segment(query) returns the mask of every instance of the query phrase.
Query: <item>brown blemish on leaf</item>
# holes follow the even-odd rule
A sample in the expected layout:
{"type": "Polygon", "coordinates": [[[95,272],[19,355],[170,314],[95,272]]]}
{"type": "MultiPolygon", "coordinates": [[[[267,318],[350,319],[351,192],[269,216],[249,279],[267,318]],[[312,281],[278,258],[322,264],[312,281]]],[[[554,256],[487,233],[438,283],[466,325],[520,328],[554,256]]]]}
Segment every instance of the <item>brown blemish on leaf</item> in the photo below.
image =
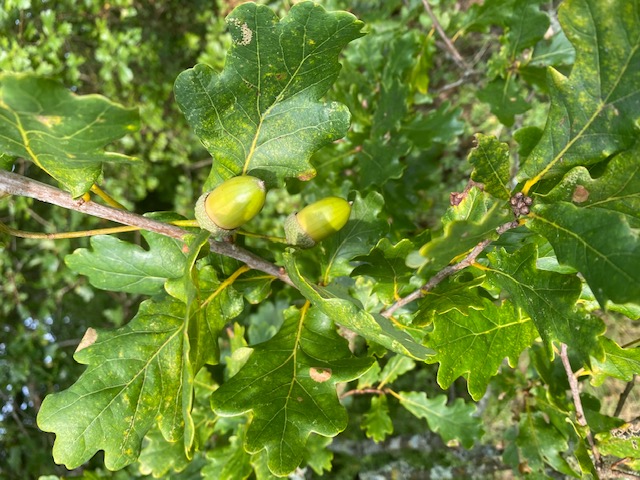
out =
{"type": "Polygon", "coordinates": [[[305,172],[299,175],[298,178],[301,181],[308,181],[314,178],[316,174],[316,171],[314,170],[310,170],[312,171],[305,172]]]}
{"type": "Polygon", "coordinates": [[[76,353],[94,344],[97,339],[97,331],[93,328],[89,327],[85,333],[81,341],[76,349],[76,353]]]}
{"type": "Polygon", "coordinates": [[[322,368],[310,367],[310,377],[315,381],[319,383],[323,383],[327,381],[331,378],[332,374],[332,370],[328,368],[322,368]]]}
{"type": "Polygon", "coordinates": [[[581,185],[577,185],[575,189],[574,190],[572,197],[573,202],[577,203],[581,203],[585,202],[588,198],[590,194],[590,193],[585,187],[581,185]]]}

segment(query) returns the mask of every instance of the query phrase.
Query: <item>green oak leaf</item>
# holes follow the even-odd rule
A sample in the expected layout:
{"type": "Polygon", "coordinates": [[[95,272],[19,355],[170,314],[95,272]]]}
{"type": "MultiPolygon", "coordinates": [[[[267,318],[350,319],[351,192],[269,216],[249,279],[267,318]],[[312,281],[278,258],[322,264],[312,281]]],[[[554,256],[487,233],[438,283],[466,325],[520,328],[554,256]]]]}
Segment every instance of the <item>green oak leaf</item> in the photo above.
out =
{"type": "Polygon", "coordinates": [[[469,309],[467,316],[455,308],[435,315],[433,331],[429,335],[426,344],[438,352],[432,360],[440,363],[437,376],[438,384],[444,389],[448,388],[459,376],[466,376],[469,393],[476,402],[483,396],[492,376],[496,375],[504,359],[507,358],[510,366],[515,368],[522,351],[530,346],[539,335],[530,318],[517,309],[509,302],[504,301],[498,306],[485,297],[480,297],[473,303],[482,309],[469,309]]]}
{"type": "Polygon", "coordinates": [[[204,449],[214,431],[214,424],[209,404],[209,398],[212,390],[216,388],[216,383],[207,369],[201,369],[196,376],[194,383],[194,407],[192,413],[195,426],[195,439],[193,448],[194,452],[186,452],[184,439],[180,437],[177,441],[171,442],[166,440],[158,428],[152,429],[145,438],[145,444],[138,459],[139,471],[144,475],[152,475],[156,478],[167,478],[170,471],[181,472],[195,463],[193,453],[204,449]]]}
{"type": "Polygon", "coordinates": [[[409,283],[410,277],[414,274],[414,270],[406,266],[405,259],[416,247],[406,238],[394,245],[388,238],[382,238],[371,252],[365,256],[357,257],[353,260],[361,264],[352,271],[351,276],[366,275],[376,280],[373,289],[385,305],[389,305],[408,293],[413,289],[409,283]]]}
{"type": "Polygon", "coordinates": [[[141,304],[138,313],[130,323],[114,331],[97,331],[89,328],[73,357],[80,363],[88,365],[87,369],[69,389],[45,397],[37,417],[38,425],[42,430],[57,434],[53,449],[54,460],[72,470],[86,462],[99,450],[104,450],[106,468],[117,470],[135,461],[138,457],[143,437],[157,423],[166,440],[176,441],[182,437],[184,422],[182,407],[182,391],[192,386],[184,384],[184,370],[190,370],[185,332],[185,305],[169,297],[159,300],[147,300],[141,304]]]}
{"type": "Polygon", "coordinates": [[[537,195],[535,200],[547,204],[565,201],[586,209],[602,209],[624,214],[631,228],[640,228],[640,164],[637,160],[640,155],[640,148],[635,148],[617,155],[609,161],[603,173],[594,178],[586,167],[577,167],[571,170],[566,174],[558,185],[545,195],[537,195]]]}
{"type": "Polygon", "coordinates": [[[623,0],[604,2],[597,0],[568,0],[559,7],[558,18],[566,35],[576,49],[576,61],[568,78],[550,67],[548,75],[551,103],[546,125],[541,140],[523,164],[517,176],[518,181],[528,180],[524,187],[525,193],[542,178],[560,175],[576,166],[594,164],[616,153],[630,148],[636,141],[638,133],[637,122],[640,115],[640,64],[635,60],[640,46],[640,26],[636,20],[640,15],[640,3],[623,0]]]}
{"type": "Polygon", "coordinates": [[[244,425],[238,429],[238,433],[229,438],[229,445],[223,446],[218,446],[207,453],[207,464],[202,470],[202,477],[205,479],[228,480],[242,480],[248,478],[251,474],[253,470],[251,463],[251,455],[244,450],[243,445],[246,435],[246,428],[244,425]]]}
{"type": "Polygon", "coordinates": [[[510,127],[514,124],[516,115],[524,113],[530,109],[530,105],[523,96],[521,89],[515,78],[511,76],[506,79],[497,78],[485,85],[477,94],[477,98],[481,101],[489,104],[491,111],[499,120],[504,125],[510,127]]]}
{"type": "Polygon", "coordinates": [[[613,341],[607,338],[603,338],[602,341],[605,353],[605,358],[601,361],[594,358],[591,361],[591,383],[596,387],[602,385],[607,378],[612,377],[629,382],[633,379],[634,375],[640,373],[640,349],[636,348],[622,348],[613,341]]]}
{"type": "Polygon", "coordinates": [[[559,430],[554,422],[550,422],[544,411],[539,411],[530,413],[524,413],[520,421],[518,435],[516,443],[521,462],[525,462],[534,472],[545,472],[545,463],[560,472],[573,477],[579,477],[576,473],[562,456],[560,452],[566,452],[569,447],[565,434],[559,430]]]}
{"type": "Polygon", "coordinates": [[[463,276],[456,275],[446,279],[437,285],[436,288],[427,292],[424,299],[421,303],[418,311],[412,320],[412,324],[417,327],[423,327],[432,324],[437,316],[448,312],[455,309],[463,316],[469,316],[469,309],[480,310],[484,308],[481,298],[474,289],[483,283],[485,277],[479,277],[475,278],[470,281],[466,281],[463,276]]]}
{"type": "Polygon", "coordinates": [[[371,397],[371,405],[369,411],[365,413],[360,427],[365,431],[366,436],[377,442],[383,441],[387,435],[393,433],[393,426],[388,407],[387,399],[385,395],[380,395],[371,397]]]}
{"type": "Polygon", "coordinates": [[[106,161],[119,162],[131,162],[137,159],[113,152],[104,152],[104,146],[139,129],[138,109],[127,109],[98,95],[77,96],[55,81],[27,74],[4,73],[0,73],[0,153],[21,157],[30,160],[56,180],[75,197],[79,197],[89,190],[102,173],[102,163],[106,161]]]}
{"type": "Polygon", "coordinates": [[[550,23],[549,17],[545,12],[541,11],[537,1],[525,0],[516,0],[512,14],[505,24],[508,30],[504,37],[505,37],[508,54],[507,57],[511,59],[515,59],[517,55],[526,49],[535,46],[537,42],[543,38],[549,27],[550,23]]]}
{"type": "Polygon", "coordinates": [[[286,475],[293,471],[303,459],[305,447],[310,433],[314,432],[327,437],[334,437],[347,426],[347,412],[338,400],[335,383],[353,380],[369,369],[373,361],[371,357],[355,358],[348,349],[347,342],[336,333],[332,322],[318,310],[305,308],[301,310],[291,308],[285,312],[285,321],[278,333],[269,341],[253,346],[253,352],[241,370],[214,392],[211,398],[211,407],[220,416],[236,416],[252,411],[252,419],[246,435],[245,448],[249,453],[256,453],[266,448],[269,468],[275,475],[286,475]]]}
{"type": "Polygon", "coordinates": [[[559,263],[572,266],[583,275],[601,306],[605,309],[607,300],[620,304],[632,302],[640,304],[640,241],[636,229],[631,228],[625,215],[616,211],[594,208],[582,208],[567,202],[559,202],[549,205],[535,205],[526,226],[547,238],[555,250],[559,263]]]}
{"type": "Polygon", "coordinates": [[[464,122],[460,120],[462,113],[461,108],[454,108],[450,102],[444,101],[437,109],[433,109],[424,115],[416,116],[414,120],[402,128],[402,130],[412,142],[415,147],[422,149],[430,148],[437,144],[448,144],[457,140],[464,131],[464,122]]]}
{"type": "Polygon", "coordinates": [[[354,298],[344,298],[337,296],[334,292],[322,287],[309,284],[301,275],[296,265],[294,255],[288,254],[285,257],[285,265],[290,278],[303,295],[336,323],[346,327],[362,336],[363,338],[381,345],[394,352],[420,360],[424,360],[434,352],[420,344],[407,333],[397,329],[389,319],[379,314],[369,313],[358,306],[354,298]]]}
{"type": "Polygon", "coordinates": [[[65,257],[65,264],[77,273],[88,276],[92,286],[105,290],[151,295],[161,293],[167,279],[182,277],[186,261],[186,255],[182,248],[185,242],[143,230],[141,234],[149,246],[147,250],[138,245],[121,240],[109,235],[99,235],[91,237],[90,243],[91,249],[80,248],[65,257]]]}
{"type": "Polygon", "coordinates": [[[482,183],[485,191],[497,198],[508,200],[511,196],[509,187],[511,164],[510,166],[509,149],[508,144],[498,141],[496,137],[479,134],[475,134],[477,144],[471,151],[467,160],[475,167],[471,175],[472,180],[482,183]]]}
{"type": "Polygon", "coordinates": [[[333,439],[329,437],[325,437],[317,434],[311,434],[308,439],[304,456],[304,460],[307,465],[312,468],[315,473],[322,475],[323,471],[331,471],[332,468],[333,452],[327,447],[332,443],[333,439]]]}
{"type": "MultiPolygon", "coordinates": [[[[380,86],[380,94],[373,117],[369,138],[364,141],[355,161],[359,172],[359,184],[365,188],[375,185],[381,186],[391,179],[396,179],[401,177],[406,165],[400,162],[400,158],[409,152],[410,146],[403,136],[399,134],[400,124],[407,112],[406,100],[408,93],[408,86],[400,81],[396,76],[391,80],[382,82],[380,86]]],[[[405,55],[398,55],[399,59],[405,55]]]]}
{"type": "Polygon", "coordinates": [[[601,320],[579,310],[576,306],[581,290],[581,281],[574,275],[565,275],[549,271],[539,270],[536,265],[538,255],[536,244],[530,243],[512,253],[507,253],[503,248],[488,254],[491,266],[487,271],[487,277],[490,282],[509,294],[511,300],[517,308],[521,308],[533,321],[550,353],[553,340],[563,342],[580,354],[582,361],[587,362],[590,355],[601,359],[603,355],[602,346],[599,342],[599,336],[604,333],[604,325],[601,320]]]}
{"type": "Polygon", "coordinates": [[[382,386],[392,383],[400,376],[414,369],[416,365],[414,360],[404,355],[393,355],[379,374],[379,379],[378,388],[382,388],[382,386]]]}
{"type": "Polygon", "coordinates": [[[338,55],[349,42],[361,36],[362,23],[348,12],[327,12],[323,7],[312,2],[301,2],[292,7],[286,17],[280,21],[270,7],[253,3],[245,3],[236,8],[226,19],[233,41],[224,70],[218,73],[203,63],[179,74],[174,87],[176,99],[187,120],[214,159],[214,165],[203,189],[209,190],[229,177],[251,172],[273,186],[288,177],[311,178],[316,173],[308,161],[313,152],[346,134],[349,124],[349,111],[345,106],[334,102],[323,103],[319,101],[336,79],[340,70],[338,55]]]}
{"type": "Polygon", "coordinates": [[[447,395],[439,395],[433,398],[428,398],[424,392],[400,392],[398,395],[401,405],[418,418],[425,418],[431,430],[439,434],[445,442],[459,442],[464,448],[471,448],[475,441],[479,440],[483,434],[481,420],[476,414],[476,406],[472,404],[466,404],[461,398],[457,398],[453,403],[447,404],[447,395]]]}
{"type": "Polygon", "coordinates": [[[496,230],[499,226],[513,219],[512,211],[506,208],[505,202],[499,201],[474,186],[458,205],[454,205],[449,208],[443,217],[444,228],[442,234],[435,237],[420,249],[421,263],[414,255],[410,266],[422,266],[431,271],[439,271],[457,257],[469,251],[480,242],[486,239],[494,239],[498,237],[496,230]]]}
{"type": "Polygon", "coordinates": [[[368,254],[380,237],[388,231],[388,226],[385,221],[379,218],[384,202],[383,196],[376,192],[371,192],[363,198],[357,193],[352,205],[352,211],[349,221],[341,230],[322,242],[323,255],[320,260],[323,284],[328,284],[333,278],[345,275],[349,275],[353,268],[350,261],[361,255],[368,254]]]}

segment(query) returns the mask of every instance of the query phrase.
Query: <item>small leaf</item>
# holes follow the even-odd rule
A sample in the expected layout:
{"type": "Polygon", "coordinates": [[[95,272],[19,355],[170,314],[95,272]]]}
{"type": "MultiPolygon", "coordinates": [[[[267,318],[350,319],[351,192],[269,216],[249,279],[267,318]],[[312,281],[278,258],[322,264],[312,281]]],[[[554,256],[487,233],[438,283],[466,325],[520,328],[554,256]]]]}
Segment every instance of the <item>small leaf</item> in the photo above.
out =
{"type": "Polygon", "coordinates": [[[109,235],[101,235],[93,236],[90,241],[91,249],[80,248],[65,257],[65,264],[77,273],[88,276],[91,284],[96,287],[105,290],[152,295],[162,292],[166,279],[182,277],[186,260],[186,256],[182,249],[185,242],[143,230],[141,234],[150,247],[147,251],[138,245],[123,241],[109,235]]]}
{"type": "Polygon", "coordinates": [[[558,17],[564,32],[577,51],[576,61],[568,78],[555,70],[549,69],[548,81],[551,95],[551,105],[543,135],[537,146],[523,164],[518,174],[518,181],[528,180],[524,188],[525,193],[542,178],[557,176],[576,166],[594,164],[618,152],[628,149],[636,142],[638,113],[640,109],[640,98],[637,87],[640,77],[640,65],[635,61],[640,42],[640,28],[636,20],[640,14],[640,3],[623,0],[614,0],[605,3],[598,0],[570,0],[562,3],[558,11],[558,17]]]}
{"type": "Polygon", "coordinates": [[[366,412],[360,427],[364,430],[367,437],[373,439],[376,443],[383,441],[387,435],[393,433],[393,425],[390,416],[386,396],[382,395],[371,397],[371,406],[368,412],[366,412]]]}
{"type": "Polygon", "coordinates": [[[432,360],[440,363],[437,376],[438,384],[444,389],[448,388],[456,378],[464,375],[467,379],[469,392],[474,400],[479,401],[484,394],[492,376],[496,375],[505,357],[509,359],[509,365],[514,369],[522,351],[530,346],[539,334],[530,318],[514,308],[508,301],[498,306],[488,299],[483,297],[476,299],[473,303],[481,308],[469,309],[467,316],[455,308],[435,315],[433,332],[428,336],[427,345],[439,353],[432,360]]]}
{"type": "Polygon", "coordinates": [[[340,70],[338,55],[349,42],[363,35],[360,31],[363,24],[347,12],[326,12],[323,7],[312,2],[302,2],[293,6],[286,17],[280,21],[270,7],[246,2],[237,8],[226,18],[234,43],[228,53],[224,70],[219,75],[209,66],[201,64],[180,74],[175,82],[175,96],[190,125],[214,158],[214,165],[203,189],[209,190],[227,178],[242,173],[254,172],[269,184],[281,183],[287,177],[311,178],[316,174],[308,161],[313,152],[346,134],[349,124],[349,112],[345,106],[335,102],[323,103],[319,101],[336,79],[340,70]]]}
{"type": "Polygon", "coordinates": [[[444,228],[442,235],[434,238],[420,249],[420,255],[424,258],[423,265],[431,271],[439,271],[450,263],[454,258],[467,252],[483,240],[497,238],[496,228],[514,218],[511,211],[506,208],[504,202],[498,201],[475,187],[470,189],[466,197],[457,205],[451,206],[443,218],[444,228]]]}
{"type": "Polygon", "coordinates": [[[486,85],[478,91],[477,96],[480,101],[488,103],[492,112],[504,126],[510,127],[514,125],[516,115],[524,113],[530,109],[529,103],[523,98],[522,94],[519,90],[518,85],[512,76],[507,79],[497,78],[486,85]]]}
{"type": "Polygon", "coordinates": [[[384,367],[379,376],[379,384],[378,388],[380,388],[384,385],[393,383],[398,377],[414,369],[416,365],[414,360],[403,355],[393,355],[384,367]]]}
{"type": "Polygon", "coordinates": [[[354,258],[360,265],[353,270],[350,276],[366,275],[375,279],[373,290],[386,305],[390,305],[409,292],[412,287],[408,284],[410,277],[414,274],[414,270],[406,266],[405,259],[416,248],[410,240],[404,239],[394,245],[386,238],[382,238],[375,247],[368,255],[354,258]]]}
{"type": "Polygon", "coordinates": [[[292,255],[285,255],[285,262],[286,268],[291,279],[305,297],[335,322],[352,330],[368,340],[379,344],[395,352],[420,360],[425,360],[433,351],[424,347],[405,332],[397,329],[390,320],[379,314],[370,313],[358,307],[353,299],[341,298],[325,288],[311,285],[300,275],[292,255]]]}
{"type": "Polygon", "coordinates": [[[603,361],[593,358],[591,361],[591,373],[592,377],[591,382],[596,387],[602,385],[607,378],[612,377],[629,382],[633,379],[634,375],[640,372],[640,349],[636,348],[622,348],[613,341],[607,338],[603,338],[602,341],[605,353],[605,357],[603,361]]]}
{"type": "Polygon", "coordinates": [[[104,146],[138,129],[139,118],[137,109],[127,109],[98,95],[76,96],[57,82],[27,74],[15,74],[6,72],[0,74],[0,153],[21,157],[30,160],[58,181],[75,197],[81,196],[91,188],[102,172],[102,163],[106,161],[129,162],[138,160],[118,153],[103,151],[104,146]]]}
{"type": "Polygon", "coordinates": [[[207,464],[202,470],[202,476],[204,479],[227,480],[242,480],[247,478],[252,474],[251,456],[244,450],[243,445],[246,433],[246,427],[242,426],[238,430],[238,435],[231,436],[229,440],[229,445],[223,446],[218,446],[207,453],[207,464]]]}
{"type": "Polygon", "coordinates": [[[561,453],[567,451],[569,447],[565,435],[557,429],[553,422],[549,422],[542,411],[524,414],[520,421],[519,428],[519,433],[516,441],[519,453],[521,457],[521,462],[525,462],[535,472],[545,473],[545,463],[560,472],[573,477],[579,477],[576,473],[562,456],[561,453]]]}
{"type": "Polygon", "coordinates": [[[475,442],[480,440],[483,434],[481,419],[475,415],[476,409],[475,405],[465,404],[461,398],[456,399],[451,405],[447,405],[447,399],[445,395],[440,395],[432,399],[427,397],[424,392],[399,392],[400,402],[406,409],[418,418],[425,418],[431,430],[439,434],[445,442],[460,442],[464,448],[471,448],[475,442]]]}
{"type": "Polygon", "coordinates": [[[347,426],[347,413],[339,403],[335,388],[336,383],[355,379],[367,370],[373,362],[372,358],[354,358],[348,348],[346,341],[335,332],[332,322],[317,310],[304,308],[300,311],[292,308],[286,312],[285,322],[279,332],[271,340],[254,346],[254,351],[240,371],[212,394],[211,403],[213,410],[220,416],[236,416],[252,411],[253,417],[246,435],[245,449],[252,454],[267,448],[269,469],[276,475],[286,475],[293,471],[302,461],[308,437],[311,432],[330,437],[335,436],[347,426]],[[312,378],[311,369],[328,373],[330,377],[318,382],[312,378]]]}
{"type": "Polygon", "coordinates": [[[476,139],[477,145],[471,151],[469,155],[468,160],[474,167],[471,177],[474,181],[482,183],[485,191],[497,198],[505,200],[509,200],[510,196],[510,189],[508,185],[510,178],[510,168],[509,149],[507,143],[499,142],[494,136],[487,136],[480,134],[476,134],[476,139]]]}
{"type": "Polygon", "coordinates": [[[487,277],[490,282],[507,292],[515,306],[524,310],[532,319],[550,353],[551,343],[555,340],[565,343],[580,353],[583,362],[588,362],[589,355],[602,358],[602,347],[598,340],[604,331],[604,326],[601,320],[579,311],[575,305],[580,295],[581,287],[580,280],[574,275],[565,275],[536,269],[537,251],[535,244],[528,244],[514,252],[509,254],[503,249],[488,254],[492,268],[487,271],[487,277]]]}
{"type": "Polygon", "coordinates": [[[553,246],[559,262],[573,267],[583,275],[601,306],[605,308],[607,300],[622,304],[631,302],[640,303],[640,240],[636,231],[630,227],[626,216],[620,213],[603,209],[582,208],[566,202],[559,202],[549,205],[536,205],[527,224],[530,229],[546,237],[553,246]]]}

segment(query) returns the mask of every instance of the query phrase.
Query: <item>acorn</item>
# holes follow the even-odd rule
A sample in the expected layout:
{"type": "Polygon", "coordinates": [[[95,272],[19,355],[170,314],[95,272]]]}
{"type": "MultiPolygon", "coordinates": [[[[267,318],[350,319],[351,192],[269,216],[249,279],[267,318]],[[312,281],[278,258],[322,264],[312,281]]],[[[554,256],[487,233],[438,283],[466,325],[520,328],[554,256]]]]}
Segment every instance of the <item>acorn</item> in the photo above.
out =
{"type": "Polygon", "coordinates": [[[289,215],[284,224],[286,239],[289,244],[303,248],[311,248],[321,241],[343,228],[350,216],[351,211],[351,207],[350,203],[339,197],[330,196],[318,201],[303,208],[300,212],[289,215]]]}
{"type": "Polygon", "coordinates": [[[242,175],[228,179],[211,191],[200,196],[195,207],[195,216],[201,228],[205,229],[217,235],[228,236],[236,229],[250,220],[262,210],[266,197],[266,189],[263,181],[253,176],[242,175]]]}

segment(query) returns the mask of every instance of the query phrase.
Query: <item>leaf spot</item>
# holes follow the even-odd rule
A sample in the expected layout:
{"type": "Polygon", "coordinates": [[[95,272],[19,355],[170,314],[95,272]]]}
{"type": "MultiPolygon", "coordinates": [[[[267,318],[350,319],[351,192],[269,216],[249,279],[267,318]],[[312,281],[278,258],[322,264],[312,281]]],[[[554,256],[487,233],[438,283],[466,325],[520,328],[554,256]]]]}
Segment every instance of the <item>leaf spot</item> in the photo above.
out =
{"type": "Polygon", "coordinates": [[[590,194],[590,193],[585,187],[581,185],[577,185],[575,189],[574,190],[572,197],[573,202],[577,203],[581,203],[585,202],[588,198],[590,194]]]}
{"type": "Polygon", "coordinates": [[[310,377],[315,381],[319,383],[323,383],[327,381],[331,378],[332,374],[332,370],[328,368],[322,368],[310,367],[310,377]]]}
{"type": "Polygon", "coordinates": [[[51,116],[37,115],[36,118],[39,122],[50,128],[53,126],[59,125],[62,121],[62,117],[58,116],[51,116]]]}
{"type": "Polygon", "coordinates": [[[76,353],[94,344],[97,339],[97,331],[93,328],[88,328],[78,346],[76,350],[76,353]]]}

